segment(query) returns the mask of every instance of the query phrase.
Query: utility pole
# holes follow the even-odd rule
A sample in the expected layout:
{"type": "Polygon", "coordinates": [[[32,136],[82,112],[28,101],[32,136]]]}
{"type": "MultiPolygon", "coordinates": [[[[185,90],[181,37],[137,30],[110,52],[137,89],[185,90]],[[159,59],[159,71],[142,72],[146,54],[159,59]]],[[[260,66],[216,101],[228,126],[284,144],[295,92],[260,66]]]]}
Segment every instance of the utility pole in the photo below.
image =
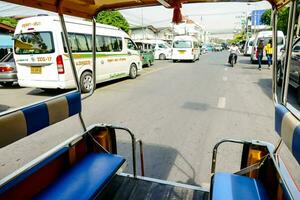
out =
{"type": "Polygon", "coordinates": [[[144,26],[143,13],[143,8],[141,8],[141,16],[142,30],[142,35],[143,41],[145,38],[144,30],[144,26]]]}

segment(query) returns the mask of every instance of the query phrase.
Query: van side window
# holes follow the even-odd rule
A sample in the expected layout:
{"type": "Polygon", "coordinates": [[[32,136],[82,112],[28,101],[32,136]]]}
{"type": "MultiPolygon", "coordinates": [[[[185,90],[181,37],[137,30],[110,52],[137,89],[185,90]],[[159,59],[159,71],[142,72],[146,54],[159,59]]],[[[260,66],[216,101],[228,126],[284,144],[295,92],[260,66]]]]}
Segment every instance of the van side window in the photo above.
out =
{"type": "Polygon", "coordinates": [[[107,36],[104,36],[104,51],[107,52],[112,52],[112,46],[111,37],[107,36]]]}
{"type": "Polygon", "coordinates": [[[104,52],[104,37],[102,36],[98,36],[97,34],[96,39],[96,50],[99,52],[104,52]]]}
{"type": "MultiPolygon", "coordinates": [[[[85,34],[85,35],[87,42],[88,48],[91,53],[92,50],[92,35],[89,35],[85,34]]],[[[97,43],[96,44],[97,46],[97,43]]]]}
{"type": "Polygon", "coordinates": [[[78,48],[75,34],[74,33],[70,33],[69,32],[68,37],[70,44],[72,52],[78,52],[78,48]]]}
{"type": "Polygon", "coordinates": [[[87,52],[89,51],[85,35],[81,34],[76,34],[76,38],[78,47],[78,52],[87,52]]]}
{"type": "Polygon", "coordinates": [[[158,44],[158,47],[161,48],[168,48],[163,44],[158,44]]]}
{"type": "MultiPolygon", "coordinates": [[[[70,45],[70,49],[71,47],[72,52],[78,52],[78,48],[76,40],[76,37],[74,33],[68,33],[68,38],[70,45]]],[[[61,33],[63,43],[64,51],[64,52],[68,52],[67,49],[66,45],[63,38],[63,33],[61,33]]]]}
{"type": "Polygon", "coordinates": [[[125,39],[127,44],[127,48],[133,50],[137,50],[137,48],[135,44],[131,39],[127,38],[125,39]]]}
{"type": "Polygon", "coordinates": [[[300,51],[300,40],[296,41],[298,42],[293,46],[293,48],[292,52],[297,53],[299,53],[300,51]]]}
{"type": "Polygon", "coordinates": [[[122,39],[118,37],[111,37],[112,46],[112,50],[115,52],[119,52],[122,51],[122,39]]]}

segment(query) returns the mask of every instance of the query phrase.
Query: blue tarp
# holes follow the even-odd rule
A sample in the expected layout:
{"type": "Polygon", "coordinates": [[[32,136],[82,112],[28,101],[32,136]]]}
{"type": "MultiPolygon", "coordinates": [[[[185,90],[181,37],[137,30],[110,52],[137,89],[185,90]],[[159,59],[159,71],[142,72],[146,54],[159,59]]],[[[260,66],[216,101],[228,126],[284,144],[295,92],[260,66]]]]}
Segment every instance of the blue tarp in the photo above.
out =
{"type": "Polygon", "coordinates": [[[12,48],[13,46],[13,41],[11,36],[9,35],[2,35],[1,33],[0,38],[0,49],[3,48],[12,48]]]}

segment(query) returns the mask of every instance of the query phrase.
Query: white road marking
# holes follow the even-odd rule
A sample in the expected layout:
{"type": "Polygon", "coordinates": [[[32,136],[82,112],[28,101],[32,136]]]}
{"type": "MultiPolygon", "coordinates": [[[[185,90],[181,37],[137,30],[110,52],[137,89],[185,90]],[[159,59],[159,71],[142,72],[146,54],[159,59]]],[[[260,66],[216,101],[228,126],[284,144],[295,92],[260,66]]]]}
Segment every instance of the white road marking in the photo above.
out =
{"type": "Polygon", "coordinates": [[[228,69],[228,67],[224,67],[226,68],[223,70],[227,71],[228,69]]]}
{"type": "Polygon", "coordinates": [[[227,81],[229,79],[225,76],[223,76],[223,81],[227,81]]]}
{"type": "Polygon", "coordinates": [[[226,98],[224,97],[219,97],[217,107],[222,109],[226,107],[226,98]]]}

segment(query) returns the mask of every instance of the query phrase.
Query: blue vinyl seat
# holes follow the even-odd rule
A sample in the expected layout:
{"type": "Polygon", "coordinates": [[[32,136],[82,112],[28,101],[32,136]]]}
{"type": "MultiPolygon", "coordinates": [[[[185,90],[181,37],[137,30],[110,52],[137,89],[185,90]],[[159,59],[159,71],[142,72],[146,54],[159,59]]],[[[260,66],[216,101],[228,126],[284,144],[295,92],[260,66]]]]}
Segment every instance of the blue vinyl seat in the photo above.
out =
{"type": "Polygon", "coordinates": [[[50,200],[57,199],[64,200],[68,200],[81,199],[79,200],[91,199],[95,197],[99,191],[101,191],[104,187],[115,174],[125,161],[123,157],[117,155],[105,153],[91,153],[77,163],[66,172],[53,183],[34,198],[37,199],[50,200]]]}
{"type": "Polygon", "coordinates": [[[255,179],[243,176],[227,173],[216,173],[213,178],[212,184],[211,197],[212,200],[268,200],[269,198],[267,193],[264,187],[260,181],[255,179]]]}

